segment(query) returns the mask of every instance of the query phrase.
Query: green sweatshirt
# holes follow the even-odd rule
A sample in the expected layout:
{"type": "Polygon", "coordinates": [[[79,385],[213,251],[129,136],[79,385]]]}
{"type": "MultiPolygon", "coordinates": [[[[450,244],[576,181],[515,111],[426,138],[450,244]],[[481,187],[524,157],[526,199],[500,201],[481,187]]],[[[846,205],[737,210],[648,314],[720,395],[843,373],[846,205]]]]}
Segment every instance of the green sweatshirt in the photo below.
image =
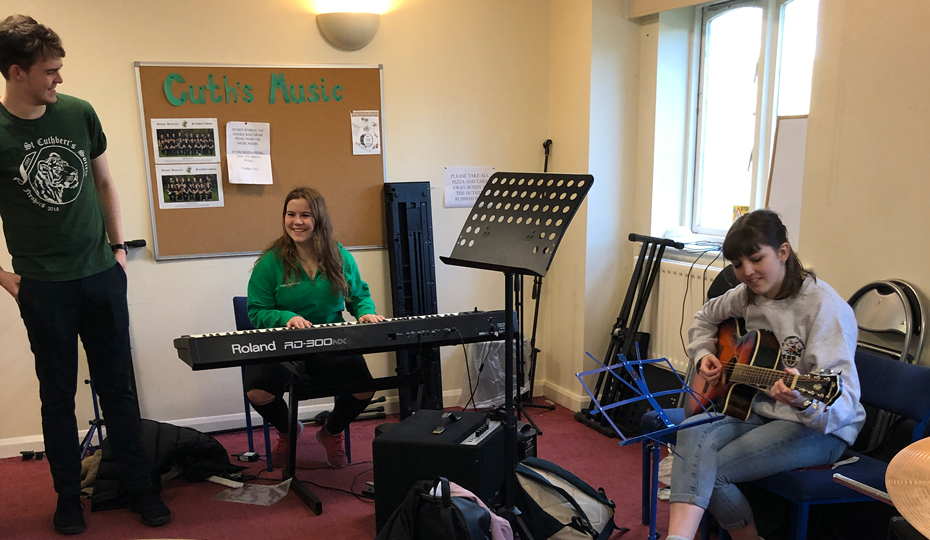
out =
{"type": "Polygon", "coordinates": [[[292,277],[284,283],[284,263],[277,253],[269,252],[261,257],[253,270],[248,286],[248,311],[251,322],[257,328],[269,328],[284,327],[291,318],[298,315],[315,324],[344,322],[342,311],[347,310],[356,318],[376,312],[368,286],[361,278],[354,258],[343,246],[339,245],[350,298],[332,294],[330,279],[321,271],[312,279],[302,269],[297,280],[292,277]]]}

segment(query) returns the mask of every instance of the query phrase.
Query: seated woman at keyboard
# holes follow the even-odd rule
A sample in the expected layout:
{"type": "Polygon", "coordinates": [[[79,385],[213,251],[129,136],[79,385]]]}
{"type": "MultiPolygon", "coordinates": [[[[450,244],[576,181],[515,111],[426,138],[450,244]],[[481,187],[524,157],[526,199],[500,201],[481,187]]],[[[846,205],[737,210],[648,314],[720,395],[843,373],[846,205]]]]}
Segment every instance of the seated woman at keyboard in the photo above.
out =
{"type": "MultiPolygon", "coordinates": [[[[248,286],[248,313],[255,328],[309,328],[315,324],[343,322],[342,310],[347,310],[361,322],[377,322],[385,319],[376,312],[367,284],[362,280],[356,263],[351,254],[335,241],[325,201],[317,190],[301,187],[291,191],[285,199],[283,215],[283,234],[264,251],[255,264],[248,286]]],[[[246,366],[245,388],[251,404],[279,433],[270,457],[274,466],[283,466],[287,458],[288,409],[283,397],[291,373],[281,364],[246,366]]],[[[374,392],[338,396],[333,412],[315,437],[325,447],[327,464],[335,469],[345,467],[347,462],[342,431],[370,404],[374,392]]],[[[373,379],[362,354],[334,358],[314,359],[306,363],[307,376],[316,384],[342,384],[373,379]]],[[[301,434],[304,428],[298,424],[301,434]]]]}

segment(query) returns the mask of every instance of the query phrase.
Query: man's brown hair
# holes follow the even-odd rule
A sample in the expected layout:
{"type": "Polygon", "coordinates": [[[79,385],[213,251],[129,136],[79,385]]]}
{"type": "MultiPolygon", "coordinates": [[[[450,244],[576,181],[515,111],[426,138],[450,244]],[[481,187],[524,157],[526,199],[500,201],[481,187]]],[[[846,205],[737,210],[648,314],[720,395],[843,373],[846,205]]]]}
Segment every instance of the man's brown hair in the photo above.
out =
{"type": "Polygon", "coordinates": [[[11,15],[0,23],[0,73],[8,81],[11,67],[17,65],[27,71],[36,63],[44,59],[57,58],[63,58],[65,54],[60,38],[53,30],[39,23],[31,17],[22,15],[11,15]]]}

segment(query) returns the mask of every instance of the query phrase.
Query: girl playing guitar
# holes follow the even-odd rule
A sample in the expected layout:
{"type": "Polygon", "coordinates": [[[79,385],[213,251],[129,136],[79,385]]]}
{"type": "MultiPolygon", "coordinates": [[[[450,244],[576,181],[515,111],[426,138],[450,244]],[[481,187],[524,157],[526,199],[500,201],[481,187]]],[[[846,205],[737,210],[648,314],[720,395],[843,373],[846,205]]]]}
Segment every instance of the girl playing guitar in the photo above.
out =
{"type": "MultiPolygon", "coordinates": [[[[759,209],[735,220],[723,243],[723,256],[732,263],[741,284],[707,303],[695,316],[689,335],[688,355],[700,363],[695,390],[726,383],[725,364],[714,354],[719,325],[729,319],[742,318],[749,330],[770,330],[780,348],[777,368],[792,374],[817,372],[822,369],[841,374],[842,394],[830,405],[806,397],[777,378],[767,391],[756,396],[745,420],[728,416],[724,419],[681,430],[677,436],[676,457],[672,467],[668,540],[693,539],[705,510],[709,511],[735,540],[758,540],[750,505],[735,485],[791,469],[833,463],[853,441],[864,423],[865,412],[859,401],[860,389],[854,358],[858,330],[852,310],[834,289],[805,269],[788,242],[786,229],[775,212],[759,209]]],[[[705,418],[706,412],[688,418],[688,422],[705,418]]]]}

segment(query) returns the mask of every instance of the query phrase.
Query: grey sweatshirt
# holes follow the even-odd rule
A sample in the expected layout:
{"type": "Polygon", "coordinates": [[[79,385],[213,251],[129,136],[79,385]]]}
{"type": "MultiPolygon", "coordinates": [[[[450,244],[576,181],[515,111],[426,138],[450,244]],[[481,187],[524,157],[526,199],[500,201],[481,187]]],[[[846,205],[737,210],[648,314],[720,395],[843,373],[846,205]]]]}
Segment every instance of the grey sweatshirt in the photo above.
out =
{"type": "Polygon", "coordinates": [[[718,325],[728,319],[742,317],[745,321],[747,330],[767,329],[773,332],[781,345],[781,359],[779,368],[792,367],[805,374],[827,369],[841,373],[842,393],[830,407],[809,407],[801,412],[760,392],[753,403],[753,411],[763,417],[801,422],[817,432],[835,435],[851,445],[865,422],[865,410],[859,401],[860,386],[854,360],[858,329],[852,309],[832,287],[822,281],[808,277],[797,294],[787,299],[773,300],[758,295],[754,304],[747,304],[747,287],[741,284],[722,295],[707,302],[694,317],[693,326],[689,331],[688,353],[695,363],[708,354],[714,354],[718,325]]]}

